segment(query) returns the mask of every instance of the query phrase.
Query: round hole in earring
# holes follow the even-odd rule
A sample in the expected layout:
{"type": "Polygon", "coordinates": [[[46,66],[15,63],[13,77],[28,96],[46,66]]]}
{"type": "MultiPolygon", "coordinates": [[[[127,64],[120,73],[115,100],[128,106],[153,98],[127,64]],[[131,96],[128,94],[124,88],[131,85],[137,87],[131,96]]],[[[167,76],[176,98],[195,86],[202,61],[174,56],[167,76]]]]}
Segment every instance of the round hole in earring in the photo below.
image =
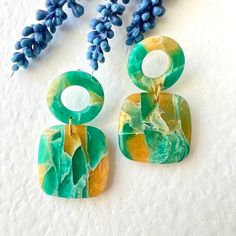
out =
{"type": "Polygon", "coordinates": [[[78,86],[70,86],[63,91],[61,95],[61,100],[63,104],[66,108],[76,112],[84,109],[89,105],[90,97],[90,96],[87,90],[82,87],[78,86]]]}
{"type": "Polygon", "coordinates": [[[142,63],[142,70],[145,76],[152,78],[154,78],[153,79],[163,75],[169,69],[170,63],[170,59],[167,53],[161,50],[155,50],[150,52],[145,56],[145,57],[142,63]]]}

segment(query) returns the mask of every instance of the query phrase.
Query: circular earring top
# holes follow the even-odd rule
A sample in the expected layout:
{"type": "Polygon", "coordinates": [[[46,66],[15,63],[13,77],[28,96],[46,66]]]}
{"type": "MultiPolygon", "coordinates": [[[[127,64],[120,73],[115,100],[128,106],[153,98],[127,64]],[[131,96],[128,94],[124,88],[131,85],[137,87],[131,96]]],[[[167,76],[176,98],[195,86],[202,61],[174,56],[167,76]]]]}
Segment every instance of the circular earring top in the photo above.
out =
{"type": "MultiPolygon", "coordinates": [[[[130,77],[135,85],[141,89],[148,91],[155,91],[157,87],[161,86],[163,91],[171,86],[178,80],[182,73],[184,68],[185,60],[184,54],[182,49],[177,42],[170,38],[165,36],[153,36],[155,37],[150,37],[144,40],[137,44],[131,52],[128,61],[128,72],[130,77]],[[142,68],[142,64],[145,57],[148,53],[156,50],[160,50],[165,52],[169,57],[170,61],[168,69],[166,70],[164,74],[155,78],[151,78],[146,76],[143,72],[142,68]]],[[[154,64],[153,64],[153,66],[159,66],[154,64]]]]}
{"type": "Polygon", "coordinates": [[[50,87],[48,92],[47,99],[48,106],[53,115],[59,120],[65,123],[69,124],[70,120],[72,124],[83,124],[88,122],[94,119],[102,109],[104,102],[104,93],[102,87],[96,78],[85,72],[79,71],[70,71],[72,72],[67,72],[61,75],[53,81],[50,87]],[[61,100],[62,93],[66,88],[71,86],[80,86],[88,90],[90,97],[90,104],[84,109],[80,111],[72,111],[65,107],[61,100]]]}

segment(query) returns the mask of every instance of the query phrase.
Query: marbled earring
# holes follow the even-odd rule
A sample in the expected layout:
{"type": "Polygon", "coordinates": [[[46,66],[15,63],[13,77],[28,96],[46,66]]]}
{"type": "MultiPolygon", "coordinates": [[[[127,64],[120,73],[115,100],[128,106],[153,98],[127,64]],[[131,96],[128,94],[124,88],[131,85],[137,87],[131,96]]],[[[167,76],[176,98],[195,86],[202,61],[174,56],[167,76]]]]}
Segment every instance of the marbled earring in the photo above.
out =
{"type": "Polygon", "coordinates": [[[47,100],[49,108],[53,115],[59,120],[68,125],[59,125],[51,127],[45,130],[40,139],[38,162],[39,180],[43,191],[50,195],[67,198],[84,198],[93,197],[103,192],[107,182],[109,167],[109,163],[107,141],[101,130],[91,126],[80,125],[88,122],[95,118],[102,108],[104,101],[104,93],[101,85],[92,75],[79,71],[71,71],[63,74],[53,81],[49,89],[47,100]],[[70,110],[64,106],[61,100],[61,95],[64,89],[73,85],[83,87],[88,90],[90,97],[90,103],[88,107],[78,112],[70,110]]]}
{"type": "Polygon", "coordinates": [[[164,92],[161,91],[170,87],[178,80],[182,73],[184,68],[185,60],[183,51],[176,41],[170,38],[162,36],[148,38],[137,44],[130,54],[128,62],[128,73],[134,85],[148,92],[133,94],[127,98],[122,106],[121,111],[119,125],[119,144],[121,151],[125,157],[131,160],[152,163],[174,163],[179,162],[185,158],[189,153],[191,140],[191,119],[189,107],[185,99],[178,95],[164,92]],[[146,55],[150,52],[156,50],[162,50],[169,56],[169,67],[163,75],[153,79],[145,76],[142,70],[142,63],[146,55]]]}

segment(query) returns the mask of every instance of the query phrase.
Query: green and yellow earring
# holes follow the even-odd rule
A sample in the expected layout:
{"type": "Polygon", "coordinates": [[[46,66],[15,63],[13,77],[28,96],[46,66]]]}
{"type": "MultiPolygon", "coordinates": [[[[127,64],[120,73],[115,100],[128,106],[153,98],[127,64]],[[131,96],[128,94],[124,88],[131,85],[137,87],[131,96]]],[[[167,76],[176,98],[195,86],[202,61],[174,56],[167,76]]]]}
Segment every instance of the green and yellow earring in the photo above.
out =
{"type": "Polygon", "coordinates": [[[103,107],[104,99],[104,93],[101,85],[92,75],[79,71],[71,71],[63,74],[53,81],[48,92],[47,102],[50,110],[57,119],[68,125],[60,125],[51,127],[45,130],[41,137],[39,147],[38,162],[39,180],[43,191],[50,195],[67,198],[86,198],[96,196],[104,191],[107,181],[109,168],[108,147],[106,138],[102,131],[97,128],[90,126],[80,125],[90,121],[96,117],[103,107]],[[67,109],[63,104],[61,100],[61,94],[68,86],[82,86],[89,91],[90,97],[90,103],[88,107],[83,110],[78,112],[67,109]]]}
{"type": "Polygon", "coordinates": [[[162,36],[148,38],[137,44],[130,54],[128,62],[128,73],[134,85],[148,92],[133,94],[127,98],[122,106],[121,111],[119,125],[119,144],[121,151],[125,157],[131,160],[152,163],[174,163],[179,162],[185,158],[189,153],[191,140],[191,119],[189,107],[185,99],[178,95],[164,92],[161,91],[170,87],[178,80],[182,73],[184,68],[185,60],[183,51],[176,41],[170,38],[162,36]],[[156,50],[162,50],[169,56],[169,67],[163,75],[153,79],[145,76],[142,70],[142,63],[146,55],[150,52],[156,50]]]}

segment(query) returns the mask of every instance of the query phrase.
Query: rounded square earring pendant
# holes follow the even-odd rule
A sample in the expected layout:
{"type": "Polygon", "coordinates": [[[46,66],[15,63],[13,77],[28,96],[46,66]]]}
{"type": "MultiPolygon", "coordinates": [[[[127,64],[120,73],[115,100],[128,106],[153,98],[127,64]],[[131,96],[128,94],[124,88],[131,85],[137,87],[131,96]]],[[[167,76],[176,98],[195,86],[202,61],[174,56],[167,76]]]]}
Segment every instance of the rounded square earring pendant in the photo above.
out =
{"type": "Polygon", "coordinates": [[[174,163],[179,162],[185,158],[189,153],[191,140],[191,119],[189,107],[185,99],[178,95],[162,92],[161,91],[171,86],[178,80],[182,73],[184,68],[184,55],[182,49],[174,40],[167,37],[160,36],[148,38],[139,43],[131,52],[128,63],[128,70],[131,78],[135,85],[142,89],[147,91],[147,93],[139,93],[131,95],[126,99],[121,109],[119,125],[119,144],[121,151],[125,157],[131,160],[152,163],[174,163]],[[150,52],[155,50],[163,50],[169,56],[170,62],[169,68],[163,75],[153,79],[144,75],[142,69],[142,63],[145,56],[150,52]]]}
{"type": "Polygon", "coordinates": [[[47,99],[49,108],[56,118],[69,125],[60,125],[51,127],[45,130],[41,137],[39,147],[38,163],[39,179],[42,190],[46,193],[50,195],[67,198],[86,198],[96,196],[104,191],[107,181],[109,168],[108,147],[106,138],[102,131],[97,128],[91,126],[79,125],[90,121],[99,113],[102,108],[104,100],[104,95],[102,87],[96,79],[87,73],[78,71],[64,73],[53,81],[49,90],[47,99]],[[71,111],[64,106],[61,100],[61,95],[64,89],[74,85],[81,86],[87,89],[90,95],[90,103],[88,107],[79,112],[71,111]]]}

